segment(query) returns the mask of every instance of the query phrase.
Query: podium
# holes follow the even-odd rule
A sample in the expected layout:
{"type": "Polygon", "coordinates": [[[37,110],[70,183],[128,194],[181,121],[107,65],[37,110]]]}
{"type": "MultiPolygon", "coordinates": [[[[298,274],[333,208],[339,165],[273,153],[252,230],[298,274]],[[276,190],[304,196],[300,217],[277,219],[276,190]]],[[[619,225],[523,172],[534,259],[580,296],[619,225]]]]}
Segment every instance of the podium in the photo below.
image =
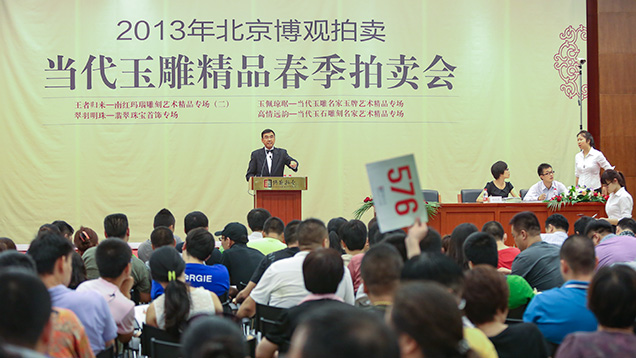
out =
{"type": "Polygon", "coordinates": [[[295,219],[302,220],[302,191],[307,190],[307,177],[251,177],[249,183],[250,187],[254,192],[254,208],[263,208],[269,211],[272,216],[279,217],[285,224],[295,219]]]}

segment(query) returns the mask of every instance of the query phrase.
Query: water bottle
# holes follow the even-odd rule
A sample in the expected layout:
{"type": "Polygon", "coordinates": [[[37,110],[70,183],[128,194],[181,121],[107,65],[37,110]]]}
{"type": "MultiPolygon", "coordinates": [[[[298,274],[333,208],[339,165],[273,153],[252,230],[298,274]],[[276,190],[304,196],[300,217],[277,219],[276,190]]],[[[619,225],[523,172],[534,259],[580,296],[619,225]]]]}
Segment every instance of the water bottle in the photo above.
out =
{"type": "Polygon", "coordinates": [[[487,189],[484,188],[483,193],[483,202],[488,202],[488,194],[487,189]]]}

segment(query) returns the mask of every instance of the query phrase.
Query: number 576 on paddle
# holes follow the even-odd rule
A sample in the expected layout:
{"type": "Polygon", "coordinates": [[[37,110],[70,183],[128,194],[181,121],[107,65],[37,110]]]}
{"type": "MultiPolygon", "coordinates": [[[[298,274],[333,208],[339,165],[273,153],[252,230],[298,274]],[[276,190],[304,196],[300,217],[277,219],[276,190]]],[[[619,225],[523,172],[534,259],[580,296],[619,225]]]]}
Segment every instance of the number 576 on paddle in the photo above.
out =
{"type": "Polygon", "coordinates": [[[366,165],[374,201],[374,205],[380,231],[385,232],[405,227],[412,225],[417,216],[423,221],[427,221],[427,216],[413,154],[405,156],[372,163],[366,165]]]}

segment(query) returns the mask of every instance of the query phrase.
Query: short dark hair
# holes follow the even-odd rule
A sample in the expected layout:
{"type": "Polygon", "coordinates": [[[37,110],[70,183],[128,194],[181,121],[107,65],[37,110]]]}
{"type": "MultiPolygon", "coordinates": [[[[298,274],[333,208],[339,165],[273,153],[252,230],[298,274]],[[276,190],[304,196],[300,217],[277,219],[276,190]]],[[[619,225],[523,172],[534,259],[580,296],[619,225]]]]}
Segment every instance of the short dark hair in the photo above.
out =
{"type": "Polygon", "coordinates": [[[539,165],[537,169],[537,172],[540,177],[542,176],[544,171],[547,169],[549,169],[553,167],[549,164],[547,163],[543,163],[539,165]]]}
{"type": "Polygon", "coordinates": [[[498,311],[505,312],[508,307],[509,288],[506,280],[503,275],[498,272],[495,267],[488,265],[477,265],[473,269],[466,273],[463,296],[466,302],[464,310],[465,314],[472,323],[479,325],[493,321],[498,311]]]}
{"type": "Polygon", "coordinates": [[[336,217],[331,219],[330,219],[327,224],[327,228],[328,232],[334,232],[332,231],[338,232],[340,227],[345,223],[347,223],[347,220],[343,217],[336,217]]]}
{"type": "Polygon", "coordinates": [[[81,226],[74,234],[73,242],[76,247],[81,254],[90,248],[98,245],[99,241],[97,233],[93,229],[86,227],[81,226]]]}
{"type": "Polygon", "coordinates": [[[405,334],[415,340],[424,357],[463,357],[460,344],[464,337],[461,311],[457,307],[456,298],[449,293],[446,288],[434,282],[417,282],[403,285],[396,293],[393,307],[390,318],[392,325],[399,335],[405,334]]]}
{"type": "Polygon", "coordinates": [[[621,264],[617,265],[602,267],[594,276],[590,284],[588,296],[588,304],[589,308],[596,317],[600,325],[612,328],[627,328],[632,326],[636,318],[636,271],[628,266],[621,264]]]}
{"type": "Polygon", "coordinates": [[[150,236],[150,241],[155,250],[160,247],[170,245],[174,246],[175,241],[174,237],[174,233],[168,227],[164,226],[157,226],[152,232],[150,236]]]}
{"type": "Polygon", "coordinates": [[[396,358],[400,356],[397,338],[380,317],[373,313],[350,306],[330,302],[307,314],[306,318],[302,320],[294,334],[304,334],[306,338],[301,348],[303,358],[396,358]]]}
{"type": "Polygon", "coordinates": [[[491,235],[496,239],[494,240],[502,241],[505,233],[503,226],[497,221],[490,221],[485,223],[482,227],[481,231],[487,233],[491,235]]]}
{"type": "Polygon", "coordinates": [[[280,218],[271,216],[273,217],[270,217],[264,222],[263,227],[263,232],[266,233],[274,233],[278,235],[280,235],[284,233],[285,226],[283,221],[280,218]]]}
{"type": "Polygon", "coordinates": [[[35,261],[37,268],[38,274],[52,274],[54,271],[54,267],[57,260],[61,257],[67,256],[74,251],[73,247],[69,240],[58,234],[50,233],[44,233],[32,241],[27,252],[35,261]]]}
{"type": "Polygon", "coordinates": [[[268,129],[263,130],[261,133],[261,138],[263,138],[265,134],[270,133],[274,134],[275,136],[275,132],[271,129],[268,128],[268,129]]]}
{"type": "Polygon", "coordinates": [[[545,222],[546,231],[549,224],[553,225],[556,229],[561,229],[567,232],[569,229],[569,223],[566,217],[560,214],[556,213],[551,215],[547,218],[545,222]]]}
{"type": "Polygon", "coordinates": [[[73,227],[65,221],[61,220],[56,220],[51,223],[51,225],[58,227],[63,236],[69,236],[73,235],[74,231],[73,227]]]}
{"type": "Polygon", "coordinates": [[[221,357],[230,358],[243,358],[247,356],[247,345],[244,336],[239,327],[227,318],[208,316],[196,319],[185,331],[181,337],[181,350],[183,358],[221,357]]]}
{"type": "Polygon", "coordinates": [[[296,243],[297,241],[298,243],[297,231],[298,227],[301,222],[300,220],[291,220],[287,225],[284,230],[284,234],[285,242],[287,245],[291,245],[296,243]]]}
{"type": "Polygon", "coordinates": [[[402,280],[425,280],[437,282],[451,289],[456,295],[460,296],[463,289],[463,284],[464,278],[462,268],[454,261],[448,257],[442,254],[422,254],[412,258],[405,262],[401,276],[402,280]]]}
{"type": "Polygon", "coordinates": [[[486,264],[496,268],[498,264],[498,253],[496,240],[490,234],[483,232],[476,232],[469,235],[465,242],[463,247],[466,260],[472,262],[473,265],[486,264]]]}
{"type": "Polygon", "coordinates": [[[536,216],[533,212],[527,211],[526,211],[515,214],[509,223],[515,230],[519,232],[522,230],[526,231],[530,236],[535,236],[540,234],[541,230],[540,224],[536,216]]]}
{"type": "Polygon", "coordinates": [[[361,277],[365,286],[371,293],[378,294],[390,292],[396,288],[399,283],[402,269],[404,265],[403,260],[397,249],[388,244],[382,243],[373,246],[364,254],[360,268],[361,277]]]}
{"type": "Polygon", "coordinates": [[[374,218],[369,221],[369,222],[367,226],[368,228],[368,237],[369,245],[372,246],[380,242],[379,237],[379,227],[375,218],[374,218]]]}
{"type": "Polygon", "coordinates": [[[463,223],[456,226],[453,230],[451,234],[451,238],[449,250],[446,254],[458,264],[463,269],[468,269],[468,264],[465,258],[464,253],[463,246],[466,239],[469,235],[475,232],[478,232],[478,228],[474,224],[470,223],[463,223]]]}
{"type": "Polygon", "coordinates": [[[205,228],[209,226],[208,223],[208,219],[206,215],[202,212],[198,211],[194,211],[187,214],[184,219],[184,228],[186,235],[190,230],[201,227],[205,228]]]}
{"type": "Polygon", "coordinates": [[[387,244],[393,246],[400,254],[404,262],[407,260],[407,254],[405,240],[407,235],[404,231],[400,230],[396,230],[396,231],[385,233],[387,235],[378,235],[382,237],[380,243],[387,244]]]}
{"type": "Polygon", "coordinates": [[[441,236],[438,231],[430,227],[429,227],[427,235],[419,242],[419,245],[421,252],[434,253],[441,253],[442,247],[442,240],[441,236]]]}
{"type": "Polygon", "coordinates": [[[595,219],[589,216],[583,216],[576,220],[576,221],[574,225],[575,234],[584,235],[586,230],[587,224],[595,219]]]}
{"type": "Polygon", "coordinates": [[[574,273],[581,274],[589,274],[593,273],[596,266],[596,260],[595,249],[593,241],[584,236],[578,235],[571,235],[563,243],[560,250],[560,258],[565,260],[574,273]]]}
{"type": "Polygon", "coordinates": [[[339,284],[342,281],[344,273],[344,264],[341,255],[335,250],[328,248],[320,248],[310,252],[303,262],[302,268],[305,288],[311,293],[320,294],[328,294],[336,292],[339,284]]]}
{"type": "Polygon", "coordinates": [[[189,255],[199,260],[203,261],[207,259],[211,254],[214,249],[215,245],[214,241],[214,237],[209,231],[202,228],[197,228],[190,231],[186,236],[184,249],[187,253],[189,255]]]}
{"type": "Polygon", "coordinates": [[[0,237],[0,252],[2,252],[6,250],[17,250],[17,248],[14,242],[10,238],[4,237],[0,237]]]}
{"type": "Polygon", "coordinates": [[[153,228],[155,228],[161,226],[169,227],[175,225],[176,221],[174,215],[167,208],[163,208],[155,215],[153,224],[153,228]]]}
{"type": "Polygon", "coordinates": [[[129,245],[125,242],[117,238],[111,238],[101,241],[95,252],[95,260],[99,271],[100,277],[107,278],[115,278],[119,277],[131,261],[132,255],[132,251],[129,245]]]}
{"type": "Polygon", "coordinates": [[[508,165],[505,162],[501,161],[496,161],[491,167],[491,174],[493,175],[494,179],[498,179],[501,175],[503,175],[506,169],[508,169],[508,165]]]}
{"type": "Polygon", "coordinates": [[[625,178],[622,172],[610,169],[609,170],[605,170],[601,176],[601,179],[602,183],[609,184],[616,180],[621,187],[625,187],[626,185],[625,178]]]}
{"type": "Polygon", "coordinates": [[[345,244],[349,250],[362,250],[367,242],[367,229],[365,225],[362,221],[358,220],[350,220],[350,221],[343,223],[340,227],[338,231],[338,236],[345,244]]]}
{"type": "Polygon", "coordinates": [[[598,220],[593,220],[588,223],[585,230],[585,236],[589,236],[589,234],[593,232],[596,233],[601,234],[603,233],[608,234],[613,233],[613,228],[611,224],[607,221],[602,219],[596,219],[598,220]]]}
{"type": "Polygon", "coordinates": [[[300,246],[316,246],[321,245],[323,241],[328,235],[327,229],[322,221],[318,219],[314,218],[310,218],[301,222],[298,227],[297,230],[298,241],[300,246]]]}
{"type": "Polygon", "coordinates": [[[272,216],[266,209],[260,208],[256,208],[249,211],[247,215],[247,220],[249,228],[253,231],[262,231],[266,220],[272,216]]]}
{"type": "Polygon", "coordinates": [[[591,147],[594,147],[595,145],[594,139],[592,135],[589,131],[584,130],[580,130],[582,131],[578,132],[577,137],[580,135],[587,141],[591,142],[589,143],[591,147]]]}
{"type": "Polygon", "coordinates": [[[619,227],[623,230],[627,230],[636,233],[636,221],[632,218],[623,218],[618,221],[617,226],[618,227],[619,227]]]}
{"type": "Polygon", "coordinates": [[[62,236],[62,234],[58,227],[52,224],[44,224],[39,227],[38,231],[37,236],[43,235],[47,233],[53,233],[62,236]]]}
{"type": "Polygon", "coordinates": [[[17,267],[25,269],[32,273],[37,274],[36,263],[30,255],[26,255],[19,252],[15,250],[9,250],[4,252],[0,253],[0,269],[12,267],[17,267]]]}
{"type": "Polygon", "coordinates": [[[50,318],[52,308],[50,295],[44,283],[34,274],[23,269],[16,268],[3,270],[0,274],[0,316],[0,335],[7,343],[34,349],[44,329],[50,318]]]}
{"type": "Polygon", "coordinates": [[[114,214],[111,214],[105,217],[104,221],[104,225],[105,235],[108,239],[110,237],[117,238],[125,238],[127,231],[129,226],[127,216],[122,213],[118,213],[114,214]]]}

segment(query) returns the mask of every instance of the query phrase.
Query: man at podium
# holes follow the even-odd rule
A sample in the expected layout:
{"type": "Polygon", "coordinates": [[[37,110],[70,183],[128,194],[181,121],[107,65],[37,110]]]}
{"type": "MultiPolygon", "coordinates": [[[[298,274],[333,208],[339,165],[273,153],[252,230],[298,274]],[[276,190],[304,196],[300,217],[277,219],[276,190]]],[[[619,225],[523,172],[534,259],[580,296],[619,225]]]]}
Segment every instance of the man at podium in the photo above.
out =
{"type": "Polygon", "coordinates": [[[283,177],[284,167],[287,166],[294,171],[297,171],[298,167],[297,161],[289,155],[285,149],[274,147],[275,141],[275,132],[271,129],[265,129],[261,134],[261,138],[264,148],[258,149],[252,152],[246,175],[246,179],[248,182],[250,177],[275,176],[283,177]]]}

